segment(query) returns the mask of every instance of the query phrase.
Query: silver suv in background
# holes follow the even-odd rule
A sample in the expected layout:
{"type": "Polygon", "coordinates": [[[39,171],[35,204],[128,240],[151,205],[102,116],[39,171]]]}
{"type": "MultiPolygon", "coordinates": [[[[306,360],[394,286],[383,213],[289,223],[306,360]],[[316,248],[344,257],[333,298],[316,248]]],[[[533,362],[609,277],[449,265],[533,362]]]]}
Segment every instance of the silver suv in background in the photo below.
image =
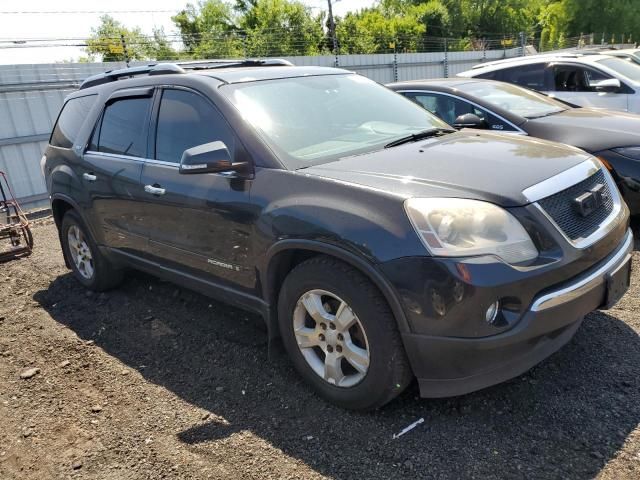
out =
{"type": "Polygon", "coordinates": [[[640,66],[628,59],[607,55],[561,54],[551,54],[520,57],[481,64],[457,76],[503,81],[539,91],[551,96],[578,106],[601,108],[636,113],[640,113],[640,66]]]}

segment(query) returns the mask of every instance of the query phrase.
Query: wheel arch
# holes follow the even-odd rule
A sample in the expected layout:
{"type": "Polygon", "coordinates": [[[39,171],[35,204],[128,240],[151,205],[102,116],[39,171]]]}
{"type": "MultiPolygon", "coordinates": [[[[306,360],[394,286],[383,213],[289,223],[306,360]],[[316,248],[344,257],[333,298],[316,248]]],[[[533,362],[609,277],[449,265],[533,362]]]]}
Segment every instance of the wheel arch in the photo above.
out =
{"type": "Polygon", "coordinates": [[[267,251],[265,263],[260,275],[264,299],[268,302],[270,309],[268,324],[270,338],[276,338],[279,334],[277,315],[277,301],[282,284],[287,275],[295,266],[309,258],[319,255],[326,255],[347,263],[364,275],[379,289],[387,302],[397,322],[399,331],[403,333],[410,331],[408,321],[395,291],[391,285],[372,263],[360,256],[337,246],[317,241],[296,239],[297,240],[284,240],[275,244],[267,251]]]}
{"type": "Polygon", "coordinates": [[[75,210],[80,216],[80,209],[75,201],[65,195],[61,194],[53,194],[51,198],[51,202],[52,214],[57,227],[59,228],[61,224],[65,213],[69,210],[75,210]]]}
{"type": "Polygon", "coordinates": [[[52,214],[58,231],[58,235],[66,267],[70,269],[72,268],[70,259],[68,259],[62,242],[61,232],[62,220],[67,211],[73,210],[78,214],[83,221],[84,221],[81,208],[79,206],[75,201],[66,195],[59,193],[51,194],[51,202],[52,214]]]}

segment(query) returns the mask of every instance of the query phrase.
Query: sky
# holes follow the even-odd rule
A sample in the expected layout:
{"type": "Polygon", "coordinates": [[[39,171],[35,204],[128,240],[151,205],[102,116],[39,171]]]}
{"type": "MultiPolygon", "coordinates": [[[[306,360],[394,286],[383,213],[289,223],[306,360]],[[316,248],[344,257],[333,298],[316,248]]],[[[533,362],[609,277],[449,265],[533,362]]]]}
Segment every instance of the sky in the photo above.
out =
{"type": "MultiPolygon", "coordinates": [[[[24,44],[14,44],[15,40],[54,38],[67,39],[88,37],[92,27],[99,26],[99,17],[106,12],[129,27],[139,26],[146,33],[151,33],[154,27],[163,27],[167,34],[177,31],[170,17],[185,6],[189,0],[94,0],[22,0],[18,2],[14,0],[0,0],[0,64],[31,63],[52,63],[58,61],[76,59],[85,54],[81,48],[72,46],[60,47],[20,48],[24,44]],[[65,12],[63,13],[44,13],[46,12],[65,12]]],[[[334,15],[340,15],[372,5],[376,0],[334,0],[334,15]]],[[[301,0],[315,10],[327,10],[327,0],[301,0]]],[[[74,44],[73,39],[65,43],[74,44]]]]}

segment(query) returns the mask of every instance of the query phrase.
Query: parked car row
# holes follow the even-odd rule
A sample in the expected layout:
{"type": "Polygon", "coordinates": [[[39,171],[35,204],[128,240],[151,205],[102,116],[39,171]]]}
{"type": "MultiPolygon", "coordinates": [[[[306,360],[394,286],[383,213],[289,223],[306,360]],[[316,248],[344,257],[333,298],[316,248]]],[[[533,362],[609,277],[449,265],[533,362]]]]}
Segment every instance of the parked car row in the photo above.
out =
{"type": "Polygon", "coordinates": [[[612,174],[633,215],[640,213],[640,116],[607,110],[588,108],[577,108],[519,86],[501,82],[471,78],[453,78],[449,79],[404,82],[388,85],[391,89],[408,97],[456,128],[475,128],[526,135],[576,146],[592,154],[602,162],[612,174]]]}
{"type": "Polygon", "coordinates": [[[66,263],[83,286],[100,291],[120,285],[127,268],[140,269],[260,314],[268,326],[270,346],[281,340],[299,374],[324,398],[347,409],[374,409],[388,403],[416,377],[422,397],[458,396],[520,375],[570,340],[589,311],[613,306],[629,287],[633,243],[628,208],[616,185],[638,177],[625,158],[633,155],[635,118],[576,108],[530,91],[495,82],[464,79],[391,85],[402,96],[362,76],[340,69],[293,66],[282,60],[161,64],[109,72],[89,78],[66,101],[56,123],[42,165],[66,263]],[[570,140],[586,150],[548,140],[570,140]]]}

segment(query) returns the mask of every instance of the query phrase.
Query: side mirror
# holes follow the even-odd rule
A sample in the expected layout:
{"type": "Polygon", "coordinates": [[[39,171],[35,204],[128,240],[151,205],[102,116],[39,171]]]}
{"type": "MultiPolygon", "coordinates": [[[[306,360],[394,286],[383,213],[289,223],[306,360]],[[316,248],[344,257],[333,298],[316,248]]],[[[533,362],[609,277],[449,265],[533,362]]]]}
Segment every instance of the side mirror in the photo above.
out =
{"type": "Polygon", "coordinates": [[[621,87],[621,82],[617,79],[613,78],[609,79],[597,81],[593,81],[589,82],[589,86],[597,91],[602,92],[614,92],[618,91],[621,87]]]}
{"type": "Polygon", "coordinates": [[[241,162],[233,163],[229,152],[224,142],[216,141],[187,149],[183,153],[179,168],[179,173],[184,174],[216,173],[238,171],[243,169],[247,166],[247,162],[241,162]]]}
{"type": "Polygon", "coordinates": [[[472,113],[467,113],[456,118],[452,126],[457,129],[466,128],[483,129],[487,128],[486,122],[476,115],[472,113]]]}

